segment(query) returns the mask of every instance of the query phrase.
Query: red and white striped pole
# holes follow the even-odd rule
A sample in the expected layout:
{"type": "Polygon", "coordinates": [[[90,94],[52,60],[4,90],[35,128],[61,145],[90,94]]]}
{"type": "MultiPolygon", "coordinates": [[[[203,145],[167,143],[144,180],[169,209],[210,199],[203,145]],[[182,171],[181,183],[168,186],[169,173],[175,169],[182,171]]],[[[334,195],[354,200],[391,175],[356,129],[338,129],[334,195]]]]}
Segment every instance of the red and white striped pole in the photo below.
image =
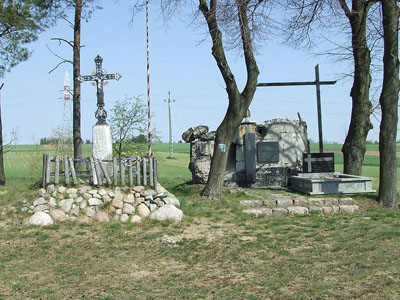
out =
{"type": "Polygon", "coordinates": [[[148,110],[148,155],[151,156],[152,154],[152,146],[151,125],[151,116],[150,89],[150,76],[149,55],[149,0],[146,0],[146,28],[147,48],[147,90],[148,110]]]}

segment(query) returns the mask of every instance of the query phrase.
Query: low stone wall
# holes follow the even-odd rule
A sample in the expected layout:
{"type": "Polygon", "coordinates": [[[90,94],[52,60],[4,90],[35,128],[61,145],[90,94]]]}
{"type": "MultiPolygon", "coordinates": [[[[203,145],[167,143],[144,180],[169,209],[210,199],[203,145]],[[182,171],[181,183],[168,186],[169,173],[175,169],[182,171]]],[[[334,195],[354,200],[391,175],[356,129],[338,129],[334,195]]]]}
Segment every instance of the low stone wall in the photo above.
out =
{"type": "Polygon", "coordinates": [[[178,199],[158,184],[155,190],[141,186],[127,187],[116,187],[112,189],[101,187],[97,188],[87,185],[76,188],[69,188],[62,186],[57,186],[51,185],[44,189],[39,190],[39,197],[34,200],[32,204],[26,203],[23,209],[29,213],[33,214],[28,221],[29,225],[45,226],[54,224],[54,222],[75,221],[82,223],[89,223],[95,220],[102,222],[108,222],[112,219],[124,223],[128,222],[141,223],[143,219],[148,218],[162,221],[170,219],[176,222],[181,222],[184,213],[178,208],[180,204],[178,199]]]}
{"type": "Polygon", "coordinates": [[[247,208],[243,212],[248,214],[252,214],[257,216],[262,215],[305,215],[314,213],[321,214],[345,214],[349,215],[353,214],[359,210],[359,206],[355,205],[353,199],[349,197],[345,198],[307,198],[300,196],[290,197],[292,196],[274,195],[267,199],[263,200],[243,200],[239,203],[247,208]]]}

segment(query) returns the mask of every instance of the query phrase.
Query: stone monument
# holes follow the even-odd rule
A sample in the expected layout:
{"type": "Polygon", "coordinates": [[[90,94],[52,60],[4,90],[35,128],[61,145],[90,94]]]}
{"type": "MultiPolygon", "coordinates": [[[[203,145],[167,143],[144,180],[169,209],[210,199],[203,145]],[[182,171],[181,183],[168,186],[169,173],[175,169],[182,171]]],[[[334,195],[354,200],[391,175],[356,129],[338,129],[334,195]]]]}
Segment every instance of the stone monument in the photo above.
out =
{"type": "Polygon", "coordinates": [[[103,60],[98,54],[94,60],[96,65],[96,71],[94,71],[92,75],[81,76],[80,79],[81,82],[87,81],[91,81],[93,85],[97,86],[97,110],[95,114],[98,121],[92,128],[92,154],[94,159],[103,160],[112,160],[112,141],[110,127],[106,122],[107,114],[106,110],[104,108],[104,97],[103,86],[107,84],[107,80],[111,80],[113,79],[118,80],[123,76],[119,73],[111,74],[106,74],[106,71],[102,69],[102,64],[103,60]]]}

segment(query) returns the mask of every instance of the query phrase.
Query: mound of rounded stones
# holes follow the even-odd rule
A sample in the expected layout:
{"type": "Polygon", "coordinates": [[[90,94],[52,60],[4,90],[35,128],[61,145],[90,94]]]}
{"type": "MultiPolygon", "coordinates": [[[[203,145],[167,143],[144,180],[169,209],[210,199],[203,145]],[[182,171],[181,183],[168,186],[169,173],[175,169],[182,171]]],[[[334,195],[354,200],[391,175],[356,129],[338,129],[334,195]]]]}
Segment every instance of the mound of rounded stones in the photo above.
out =
{"type": "Polygon", "coordinates": [[[353,214],[360,209],[356,204],[355,206],[353,199],[349,197],[343,198],[307,198],[299,196],[291,197],[293,196],[274,195],[264,200],[244,200],[240,201],[240,205],[247,207],[243,212],[248,214],[252,214],[257,216],[262,215],[304,215],[316,213],[317,214],[340,214],[338,213],[349,215],[353,214]]]}
{"type": "Polygon", "coordinates": [[[51,225],[55,222],[72,221],[77,221],[81,223],[89,223],[95,220],[102,222],[108,222],[112,220],[118,221],[123,223],[130,222],[140,224],[144,218],[148,218],[161,221],[168,220],[172,220],[179,223],[183,217],[183,212],[178,208],[180,204],[178,199],[158,184],[156,190],[141,186],[127,187],[116,187],[112,189],[103,187],[82,186],[75,188],[69,188],[62,186],[57,186],[51,185],[44,189],[39,190],[39,197],[28,207],[29,213],[33,214],[29,219],[28,224],[33,225],[44,226],[51,225]]]}

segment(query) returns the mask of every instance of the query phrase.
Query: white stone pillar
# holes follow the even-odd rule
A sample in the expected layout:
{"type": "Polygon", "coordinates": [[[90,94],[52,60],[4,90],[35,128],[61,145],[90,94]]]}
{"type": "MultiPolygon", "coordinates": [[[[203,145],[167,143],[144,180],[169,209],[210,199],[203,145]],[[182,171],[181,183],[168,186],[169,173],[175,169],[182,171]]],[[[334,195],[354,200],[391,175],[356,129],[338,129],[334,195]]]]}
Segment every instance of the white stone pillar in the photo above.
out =
{"type": "MultiPolygon", "coordinates": [[[[94,159],[107,160],[112,160],[112,141],[110,127],[108,124],[97,124],[93,126],[92,135],[92,154],[94,159]]],[[[112,163],[105,164],[108,173],[111,178],[112,176],[112,163]]]]}

